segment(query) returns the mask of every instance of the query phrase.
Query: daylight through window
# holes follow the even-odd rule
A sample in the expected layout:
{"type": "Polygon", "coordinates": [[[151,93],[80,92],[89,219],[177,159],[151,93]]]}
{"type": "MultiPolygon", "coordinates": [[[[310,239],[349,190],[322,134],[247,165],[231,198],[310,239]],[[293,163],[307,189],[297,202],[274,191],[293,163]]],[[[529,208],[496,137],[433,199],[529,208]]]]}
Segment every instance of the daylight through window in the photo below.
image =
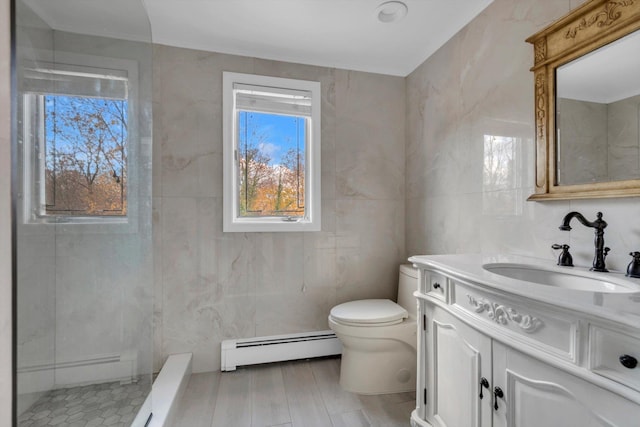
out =
{"type": "Polygon", "coordinates": [[[225,122],[225,188],[224,201],[225,231],[310,231],[319,229],[320,187],[319,83],[287,79],[232,73],[225,73],[225,122]]]}
{"type": "Polygon", "coordinates": [[[44,95],[45,154],[45,214],[72,215],[126,215],[126,178],[127,101],[58,95],[44,95]]]}
{"type": "Polygon", "coordinates": [[[22,83],[23,97],[25,149],[24,154],[25,172],[25,208],[28,221],[46,221],[50,218],[67,217],[126,217],[128,209],[127,200],[128,176],[127,164],[129,129],[128,71],[122,70],[113,70],[65,64],[38,64],[38,67],[26,68],[22,83]]]}
{"type": "Polygon", "coordinates": [[[268,216],[304,217],[305,173],[306,121],[304,117],[280,115],[238,110],[238,150],[240,154],[239,163],[239,212],[241,217],[268,216]]]}

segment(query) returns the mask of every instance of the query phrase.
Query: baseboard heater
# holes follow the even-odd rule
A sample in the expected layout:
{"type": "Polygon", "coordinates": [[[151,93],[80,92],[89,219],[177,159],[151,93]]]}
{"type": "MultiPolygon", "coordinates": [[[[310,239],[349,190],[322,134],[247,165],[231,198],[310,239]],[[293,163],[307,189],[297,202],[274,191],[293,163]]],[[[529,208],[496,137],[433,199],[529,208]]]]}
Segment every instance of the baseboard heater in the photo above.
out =
{"type": "Polygon", "coordinates": [[[221,371],[234,371],[238,366],[242,366],[292,360],[321,357],[342,354],[342,345],[332,330],[323,331],[241,339],[224,340],[221,345],[221,371]]]}

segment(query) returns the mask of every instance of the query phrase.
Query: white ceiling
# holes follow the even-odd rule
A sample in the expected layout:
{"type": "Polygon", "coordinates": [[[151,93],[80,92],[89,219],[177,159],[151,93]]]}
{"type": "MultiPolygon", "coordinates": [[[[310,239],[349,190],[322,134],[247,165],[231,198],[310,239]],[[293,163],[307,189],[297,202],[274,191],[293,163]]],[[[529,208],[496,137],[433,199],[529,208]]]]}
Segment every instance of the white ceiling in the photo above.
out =
{"type": "MultiPolygon", "coordinates": [[[[384,23],[377,21],[376,8],[386,0],[144,0],[151,23],[153,43],[270,59],[402,76],[406,76],[483,10],[493,0],[402,0],[408,7],[408,14],[400,22],[384,23]]],[[[136,40],[148,40],[148,29],[145,24],[144,13],[138,2],[130,0],[25,0],[53,29],[136,40]]]]}
{"type": "Polygon", "coordinates": [[[149,35],[150,30],[146,12],[142,3],[134,0],[22,0],[53,29],[78,33],[140,41],[150,41],[149,35]]]}

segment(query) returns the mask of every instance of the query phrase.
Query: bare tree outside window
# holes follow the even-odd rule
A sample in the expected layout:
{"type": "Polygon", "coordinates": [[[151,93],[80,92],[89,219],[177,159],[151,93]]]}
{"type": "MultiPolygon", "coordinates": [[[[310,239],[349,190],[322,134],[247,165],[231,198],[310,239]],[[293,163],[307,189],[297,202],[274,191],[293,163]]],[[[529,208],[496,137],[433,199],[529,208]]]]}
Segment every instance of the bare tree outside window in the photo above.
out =
{"type": "Polygon", "coordinates": [[[240,217],[264,216],[303,217],[305,212],[304,206],[305,194],[305,119],[301,117],[241,111],[239,117],[238,137],[240,154],[239,165],[239,191],[240,217]]]}
{"type": "Polygon", "coordinates": [[[319,82],[227,72],[223,72],[223,232],[266,232],[321,231],[321,86],[319,82]]]}
{"type": "Polygon", "coordinates": [[[45,184],[46,214],[94,216],[125,216],[127,212],[126,190],[127,186],[127,100],[54,95],[45,95],[44,99],[45,111],[45,184]]]}

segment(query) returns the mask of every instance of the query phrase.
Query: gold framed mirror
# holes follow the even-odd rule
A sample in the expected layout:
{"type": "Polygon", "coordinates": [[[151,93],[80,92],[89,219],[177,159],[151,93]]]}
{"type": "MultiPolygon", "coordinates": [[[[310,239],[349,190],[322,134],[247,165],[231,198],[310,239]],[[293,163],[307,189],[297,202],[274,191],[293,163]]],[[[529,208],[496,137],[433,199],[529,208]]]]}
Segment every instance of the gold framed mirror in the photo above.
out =
{"type": "Polygon", "coordinates": [[[557,200],[640,196],[640,0],[592,0],[525,40],[534,45],[534,66],[530,69],[534,74],[536,143],[535,192],[528,200],[557,200]]]}

